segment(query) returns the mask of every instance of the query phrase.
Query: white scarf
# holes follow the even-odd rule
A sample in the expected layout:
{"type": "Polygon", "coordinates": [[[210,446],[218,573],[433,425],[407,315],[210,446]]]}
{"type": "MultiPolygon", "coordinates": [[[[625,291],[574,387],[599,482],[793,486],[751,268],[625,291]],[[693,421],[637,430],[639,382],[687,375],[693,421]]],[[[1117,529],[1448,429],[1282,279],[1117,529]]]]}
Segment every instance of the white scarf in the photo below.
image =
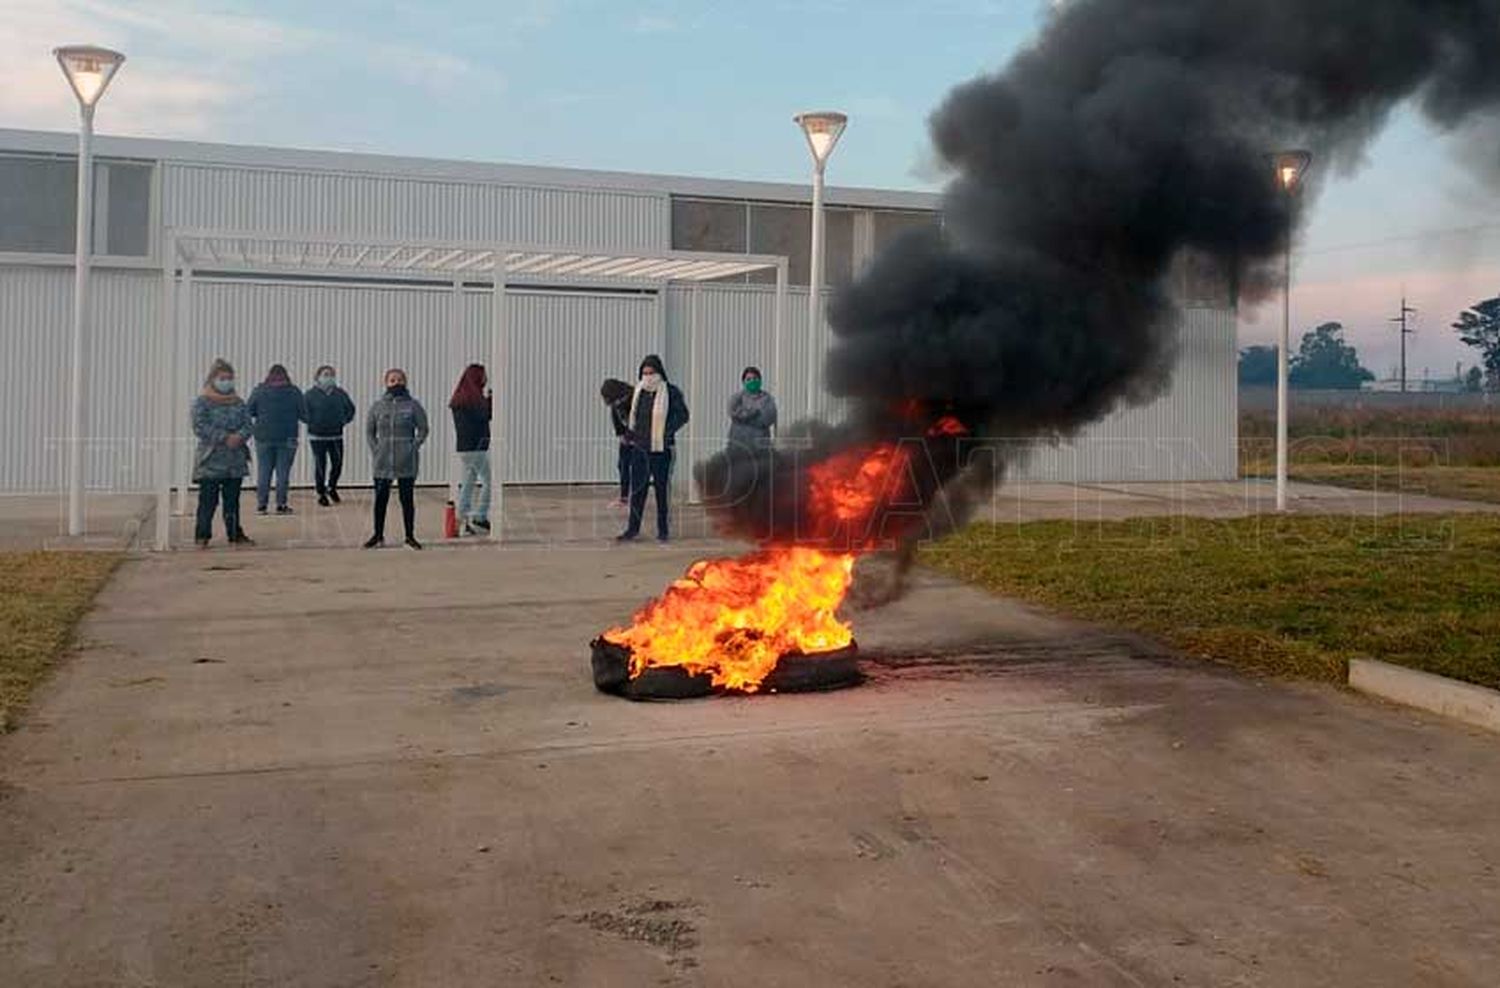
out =
{"type": "Polygon", "coordinates": [[[666,448],[666,422],[670,395],[664,379],[658,376],[654,385],[649,387],[643,381],[637,383],[632,396],[629,417],[631,429],[635,427],[637,407],[642,390],[652,392],[655,396],[652,407],[650,446],[650,452],[664,452],[666,448]]]}

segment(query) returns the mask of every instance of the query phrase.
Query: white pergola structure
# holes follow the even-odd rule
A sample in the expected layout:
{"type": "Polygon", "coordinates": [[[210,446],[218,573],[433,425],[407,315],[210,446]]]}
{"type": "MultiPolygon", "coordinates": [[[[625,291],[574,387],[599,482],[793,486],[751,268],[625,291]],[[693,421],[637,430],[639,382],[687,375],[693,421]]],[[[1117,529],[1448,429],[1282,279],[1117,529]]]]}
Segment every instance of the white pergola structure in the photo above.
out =
{"type": "MultiPolygon", "coordinates": [[[[507,286],[540,280],[582,288],[611,285],[633,287],[665,285],[670,282],[701,282],[768,270],[775,271],[774,362],[779,374],[786,351],[788,259],[784,256],[671,251],[624,251],[479,243],[281,235],[170,228],[166,231],[162,267],[163,287],[159,341],[169,384],[159,390],[155,548],[170,549],[173,451],[185,435],[176,405],[180,347],[192,319],[191,297],[195,272],[325,277],[404,278],[451,281],[456,285],[489,280],[492,287],[490,375],[497,382],[507,361],[507,286]]],[[[492,478],[488,491],[493,540],[501,538],[505,455],[491,456],[492,478]]],[[[506,394],[496,389],[492,450],[502,444],[506,394]]],[[[185,513],[192,458],[187,456],[188,467],[179,478],[179,513],[185,513]]]]}

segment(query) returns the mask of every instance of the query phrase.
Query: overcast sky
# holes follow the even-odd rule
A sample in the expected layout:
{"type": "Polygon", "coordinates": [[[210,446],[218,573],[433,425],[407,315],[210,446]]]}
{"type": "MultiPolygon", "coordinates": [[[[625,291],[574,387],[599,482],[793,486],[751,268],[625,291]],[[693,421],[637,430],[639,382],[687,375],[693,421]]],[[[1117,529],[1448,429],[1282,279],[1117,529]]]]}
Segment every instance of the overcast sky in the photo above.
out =
{"type": "MultiPolygon", "coordinates": [[[[1033,34],[1048,5],[1039,0],[761,0],[743,3],[635,2],[628,0],[467,0],[187,2],[176,0],[6,0],[0,22],[0,126],[67,130],[76,125],[74,103],[49,53],[56,44],[85,41],[118,47],[130,57],[99,111],[98,129],[106,133],[787,181],[806,180],[806,149],[789,118],[798,108],[838,108],[851,114],[851,125],[830,166],[831,183],[935,190],[942,182],[929,157],[925,117],[951,85],[998,66],[1033,34]]],[[[1294,332],[1328,319],[1344,322],[1368,366],[1384,377],[1396,360],[1396,335],[1388,324],[1404,287],[1419,312],[1410,373],[1450,376],[1456,361],[1474,362],[1447,326],[1462,306],[1500,293],[1500,196],[1457,164],[1453,142],[1406,115],[1395,122],[1353,175],[1327,174],[1302,241],[1294,299],[1294,332]]],[[[1270,340],[1279,324],[1279,305],[1243,317],[1241,345],[1270,340]]]]}

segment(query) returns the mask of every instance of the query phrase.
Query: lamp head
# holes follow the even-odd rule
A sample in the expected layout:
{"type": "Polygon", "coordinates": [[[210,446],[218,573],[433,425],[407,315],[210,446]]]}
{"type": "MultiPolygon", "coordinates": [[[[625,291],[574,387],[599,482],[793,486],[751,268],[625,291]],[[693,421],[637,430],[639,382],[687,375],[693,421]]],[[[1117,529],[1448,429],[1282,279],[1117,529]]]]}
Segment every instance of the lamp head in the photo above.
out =
{"type": "Polygon", "coordinates": [[[1311,164],[1312,154],[1304,150],[1289,150],[1277,153],[1274,157],[1275,175],[1278,187],[1284,192],[1290,195],[1300,191],[1307,171],[1311,164]]]}
{"type": "Polygon", "coordinates": [[[54,49],[54,53],[80,104],[85,109],[92,108],[102,96],[118,69],[125,59],[124,55],[111,49],[86,45],[70,45],[54,49]]]}
{"type": "Polygon", "coordinates": [[[831,111],[816,111],[797,114],[793,119],[803,131],[816,164],[821,168],[831,154],[847,124],[848,117],[841,112],[831,111]]]}

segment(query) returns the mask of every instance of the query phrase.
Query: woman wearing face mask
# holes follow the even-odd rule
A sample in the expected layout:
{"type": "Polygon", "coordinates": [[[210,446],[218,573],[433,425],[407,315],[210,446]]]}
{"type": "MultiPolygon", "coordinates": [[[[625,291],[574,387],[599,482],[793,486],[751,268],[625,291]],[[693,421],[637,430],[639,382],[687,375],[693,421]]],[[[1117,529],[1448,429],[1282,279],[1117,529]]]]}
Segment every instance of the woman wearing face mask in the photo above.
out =
{"type": "Polygon", "coordinates": [[[758,367],[748,366],[742,373],[742,389],[734,394],[728,405],[728,412],[731,422],[728,436],[729,444],[755,448],[763,447],[770,442],[772,430],[777,422],[777,408],[773,397],[762,388],[762,376],[758,367]]]}
{"type": "Polygon", "coordinates": [[[462,474],[457,509],[464,535],[489,531],[488,511],[491,477],[488,453],[490,444],[490,426],[492,414],[492,397],[486,388],[487,378],[485,366],[471,363],[462,374],[450,400],[450,408],[454,422],[457,452],[462,465],[462,474]],[[476,490],[482,485],[483,495],[476,498],[476,490]]]}
{"type": "Polygon", "coordinates": [[[367,415],[366,435],[371,454],[375,490],[373,524],[374,532],[363,548],[375,548],[383,545],[385,519],[392,483],[397,485],[405,533],[405,544],[412,549],[422,549],[414,534],[415,513],[414,485],[418,470],[418,452],[430,432],[425,408],[408,393],[405,371],[394,367],[384,375],[385,393],[371,407],[367,415]]]}
{"type": "Polygon", "coordinates": [[[290,472],[295,455],[300,424],[306,417],[302,392],[292,383],[284,366],[277,363],[270,368],[264,381],[253,389],[246,406],[253,420],[253,435],[257,460],[257,513],[267,513],[273,473],[276,487],[276,513],[289,514],[293,512],[288,502],[290,472]]]}
{"type": "Polygon", "coordinates": [[[324,364],[315,371],[314,384],[304,393],[308,438],[314,457],[314,475],[318,504],[324,506],[341,501],[337,488],[342,470],[344,447],[343,433],[346,425],[356,417],[356,408],[348,395],[337,383],[335,368],[324,364]]]}
{"type": "Polygon", "coordinates": [[[191,409],[191,423],[197,442],[192,479],[200,485],[195,530],[195,544],[204,549],[210,542],[213,517],[220,502],[227,540],[232,544],[254,545],[241,528],[239,506],[242,482],[249,471],[249,442],[252,432],[252,421],[246,405],[236,393],[234,368],[222,358],[215,360],[191,409]]]}
{"type": "Polygon", "coordinates": [[[644,358],[639,369],[639,380],[633,392],[628,413],[629,430],[627,438],[631,451],[631,489],[628,527],[617,539],[627,542],[638,537],[645,505],[648,484],[655,489],[658,540],[665,541],[669,538],[668,516],[669,483],[676,433],[689,421],[689,412],[680,389],[668,382],[661,359],[655,353],[644,358]]]}

